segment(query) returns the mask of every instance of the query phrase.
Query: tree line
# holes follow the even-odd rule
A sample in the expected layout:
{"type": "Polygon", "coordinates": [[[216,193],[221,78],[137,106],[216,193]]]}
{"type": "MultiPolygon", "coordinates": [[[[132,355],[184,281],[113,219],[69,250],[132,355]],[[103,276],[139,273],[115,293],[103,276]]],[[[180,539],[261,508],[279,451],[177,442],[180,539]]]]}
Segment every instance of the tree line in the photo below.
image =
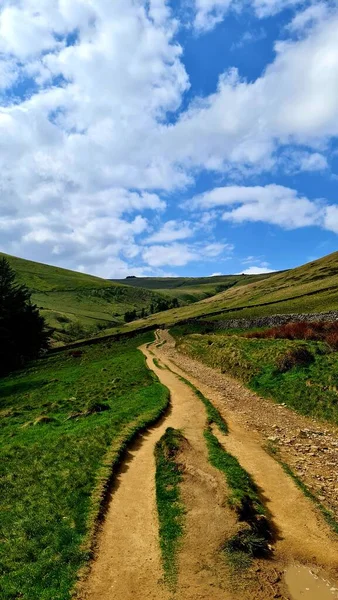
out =
{"type": "Polygon", "coordinates": [[[175,297],[171,300],[163,298],[155,299],[150,305],[148,309],[143,307],[140,312],[135,309],[126,312],[124,316],[124,321],[127,323],[135,320],[140,318],[144,318],[151,314],[157,313],[166,310],[179,307],[179,300],[175,297]]]}

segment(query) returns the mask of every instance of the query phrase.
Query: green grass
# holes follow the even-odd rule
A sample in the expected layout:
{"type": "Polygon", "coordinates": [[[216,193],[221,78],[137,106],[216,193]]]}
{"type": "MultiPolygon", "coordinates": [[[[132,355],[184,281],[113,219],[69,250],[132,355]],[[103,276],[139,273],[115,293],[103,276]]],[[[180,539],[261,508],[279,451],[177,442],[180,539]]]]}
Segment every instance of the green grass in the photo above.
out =
{"type": "Polygon", "coordinates": [[[243,469],[237,459],[226,451],[208,427],[204,433],[208,449],[210,462],[216,468],[225,474],[230,490],[229,503],[235,510],[241,520],[246,520],[246,513],[252,510],[253,514],[266,515],[265,507],[261,501],[256,485],[249,474],[243,469]]]}
{"type": "Polygon", "coordinates": [[[156,471],[156,496],[159,520],[159,530],[160,542],[164,571],[166,580],[170,586],[174,588],[177,580],[177,555],[181,538],[183,533],[185,511],[181,500],[180,491],[180,486],[183,476],[182,469],[177,460],[177,455],[182,445],[184,438],[181,432],[172,428],[167,428],[166,432],[157,443],[155,449],[156,471]]]}
{"type": "Polygon", "coordinates": [[[236,511],[239,521],[244,524],[235,535],[226,542],[223,548],[232,566],[236,568],[243,568],[249,566],[251,558],[270,555],[270,543],[273,536],[266,509],[261,499],[256,485],[250,475],[241,466],[237,459],[225,450],[209,427],[204,432],[208,450],[210,463],[225,475],[230,490],[229,501],[230,506],[236,511]]]}
{"type": "Polygon", "coordinates": [[[82,348],[80,356],[75,357],[68,350],[33,363],[25,370],[0,380],[1,444],[1,474],[2,492],[0,497],[1,523],[1,561],[0,597],[4,600],[20,598],[27,600],[68,600],[78,571],[88,558],[91,547],[91,538],[108,481],[125,445],[139,429],[154,421],[165,409],[169,400],[168,392],[148,370],[143,356],[136,346],[153,339],[150,333],[127,341],[103,343],[82,348]]]}
{"type": "Polygon", "coordinates": [[[226,290],[270,277],[270,273],[260,275],[224,275],[209,277],[174,277],[168,278],[142,277],[130,278],[122,280],[112,280],[118,283],[128,285],[132,287],[150,289],[160,293],[164,293],[172,297],[176,297],[184,304],[190,304],[210,297],[226,290]]]}
{"type": "Polygon", "coordinates": [[[159,360],[157,358],[153,358],[153,362],[157,368],[161,369],[165,369],[165,367],[164,366],[160,364],[159,360]]]}
{"type": "Polygon", "coordinates": [[[6,255],[0,253],[0,257],[5,256],[15,271],[19,282],[25,284],[32,292],[32,300],[40,309],[41,313],[46,319],[49,325],[55,329],[54,341],[65,342],[86,337],[92,334],[98,334],[101,328],[124,325],[124,312],[135,309],[139,311],[143,308],[149,308],[154,299],[163,299],[163,295],[151,290],[137,289],[89,275],[6,255]]]}
{"type": "Polygon", "coordinates": [[[329,421],[338,424],[338,393],[337,389],[338,373],[338,353],[330,351],[326,344],[319,342],[311,342],[269,339],[249,339],[242,336],[222,335],[201,335],[193,334],[179,339],[179,346],[180,350],[214,368],[218,368],[224,373],[228,373],[237,377],[260,395],[285,404],[302,414],[329,421]],[[280,359],[293,349],[306,347],[313,356],[313,360],[308,366],[296,366],[283,373],[278,370],[278,366],[280,359]]]}
{"type": "Polygon", "coordinates": [[[338,251],[318,260],[288,271],[272,274],[262,279],[251,282],[241,279],[237,285],[206,299],[176,309],[172,309],[128,325],[127,329],[133,329],[152,324],[170,327],[188,319],[201,318],[211,320],[222,320],[242,318],[248,319],[282,313],[295,313],[322,312],[338,309],[338,251]]]}

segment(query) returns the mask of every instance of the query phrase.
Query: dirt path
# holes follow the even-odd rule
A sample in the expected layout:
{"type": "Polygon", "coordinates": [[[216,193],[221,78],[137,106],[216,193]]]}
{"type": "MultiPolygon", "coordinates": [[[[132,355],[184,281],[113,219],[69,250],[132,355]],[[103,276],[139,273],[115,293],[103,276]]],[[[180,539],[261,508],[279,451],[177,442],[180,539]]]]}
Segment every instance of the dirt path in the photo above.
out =
{"type": "MultiPolygon", "coordinates": [[[[322,567],[337,580],[338,570],[338,540],[316,509],[311,501],[306,498],[290,477],[287,476],[279,464],[265,452],[263,447],[265,442],[256,430],[254,422],[248,429],[246,417],[243,424],[243,415],[240,403],[238,412],[233,404],[226,405],[226,393],[233,393],[230,378],[226,379],[227,386],[223,389],[222,400],[215,389],[206,383],[204,365],[193,361],[196,366],[195,372],[200,376],[192,376],[190,368],[188,377],[220,410],[229,425],[230,434],[226,436],[217,435],[227,450],[237,457],[242,466],[251,474],[262,491],[276,527],[279,533],[276,545],[276,556],[285,564],[295,561],[311,564],[314,568],[322,567]]],[[[187,371],[181,369],[177,364],[186,366],[189,360],[174,350],[170,336],[160,333],[158,340],[167,339],[166,346],[158,346],[155,351],[159,358],[179,374],[187,377],[187,371]]],[[[237,399],[248,390],[235,381],[237,399]]],[[[260,412],[257,404],[259,400],[256,395],[256,410],[260,412]]],[[[218,374],[208,369],[215,378],[218,374]]]]}
{"type": "MultiPolygon", "coordinates": [[[[168,345],[160,346],[163,334],[157,333],[157,343],[151,347],[158,361],[156,365],[150,350],[142,346],[148,366],[171,391],[171,406],[167,416],[156,426],[140,437],[137,443],[131,448],[116,480],[107,514],[97,541],[97,551],[82,597],[89,600],[169,600],[174,597],[179,600],[271,600],[275,598],[290,599],[282,575],[286,566],[295,563],[310,565],[319,574],[323,568],[333,584],[338,567],[338,543],[321,517],[275,460],[264,451],[260,434],[246,428],[241,421],[241,414],[219,402],[219,394],[210,386],[205,384],[202,367],[198,377],[189,375],[189,379],[212,401],[220,408],[230,427],[230,435],[218,436],[221,442],[253,476],[262,491],[278,532],[275,559],[268,561],[257,561],[245,575],[233,578],[220,550],[222,545],[236,530],[235,516],[226,504],[227,490],[223,475],[209,464],[203,432],[206,421],[205,408],[192,391],[174,373],[156,366],[166,364],[186,377],[177,365],[185,361],[168,345]],[[154,451],[155,444],[169,426],[182,430],[188,442],[180,457],[184,467],[182,494],[186,510],[185,532],[180,552],[178,586],[174,596],[168,590],[163,580],[159,547],[154,476],[155,472],[154,451]]],[[[332,598],[338,597],[333,590],[332,598]]]]}
{"type": "Polygon", "coordinates": [[[185,472],[182,494],[187,511],[186,520],[186,532],[180,555],[178,594],[179,600],[205,598],[212,600],[229,600],[233,597],[225,592],[227,573],[225,562],[219,557],[219,548],[234,524],[234,517],[226,506],[226,486],[222,475],[208,463],[203,434],[205,422],[205,411],[202,403],[198,403],[192,391],[167,370],[160,369],[154,364],[153,359],[146,347],[142,347],[149,367],[171,391],[171,410],[159,425],[150,429],[130,451],[117,478],[106,517],[97,541],[97,554],[86,583],[86,592],[81,596],[89,600],[167,600],[170,595],[163,581],[158,539],[158,524],[155,500],[154,477],[155,472],[154,453],[155,444],[169,426],[183,430],[188,443],[182,456],[185,472]]]}

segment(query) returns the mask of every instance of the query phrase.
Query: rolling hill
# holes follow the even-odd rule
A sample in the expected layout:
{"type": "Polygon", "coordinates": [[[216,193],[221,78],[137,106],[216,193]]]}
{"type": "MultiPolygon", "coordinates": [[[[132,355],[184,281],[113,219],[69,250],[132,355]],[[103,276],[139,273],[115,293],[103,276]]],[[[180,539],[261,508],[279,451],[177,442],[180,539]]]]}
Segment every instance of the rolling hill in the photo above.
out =
{"type": "Polygon", "coordinates": [[[127,326],[127,330],[148,326],[152,323],[169,326],[186,319],[207,317],[209,319],[251,318],[280,313],[296,313],[323,312],[331,310],[338,310],[338,251],[322,258],[293,269],[273,274],[263,280],[257,281],[240,286],[234,286],[213,296],[190,305],[166,311],[132,323],[127,326]]]}
{"type": "Polygon", "coordinates": [[[37,304],[49,325],[55,328],[54,339],[60,341],[69,341],[76,338],[83,337],[100,329],[118,325],[124,323],[124,315],[126,311],[146,309],[153,302],[164,298],[152,290],[139,289],[105,280],[97,277],[56,267],[34,262],[0,253],[0,257],[5,256],[15,271],[19,282],[25,284],[32,292],[32,301],[37,304]]]}
{"type": "Polygon", "coordinates": [[[188,304],[208,298],[232,288],[268,278],[272,275],[268,273],[259,275],[225,275],[205,277],[167,277],[163,278],[147,277],[129,277],[123,280],[113,280],[115,283],[122,284],[138,288],[150,289],[158,293],[164,293],[172,297],[177,297],[181,304],[188,304]]]}

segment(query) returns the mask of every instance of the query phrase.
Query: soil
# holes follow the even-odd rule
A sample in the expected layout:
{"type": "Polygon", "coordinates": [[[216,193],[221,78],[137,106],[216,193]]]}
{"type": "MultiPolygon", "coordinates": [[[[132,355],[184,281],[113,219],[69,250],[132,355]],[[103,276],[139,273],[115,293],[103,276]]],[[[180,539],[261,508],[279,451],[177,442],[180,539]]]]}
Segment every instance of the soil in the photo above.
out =
{"type": "MultiPolygon", "coordinates": [[[[231,569],[222,548],[225,542],[237,529],[236,516],[227,503],[227,488],[224,476],[209,464],[203,432],[206,421],[205,408],[190,388],[173,373],[156,365],[149,349],[142,347],[148,365],[169,389],[171,396],[170,410],[164,419],[141,436],[130,450],[117,476],[106,516],[97,540],[97,550],[81,595],[85,600],[199,600],[270,600],[274,598],[297,600],[285,581],[284,573],[293,566],[300,568],[305,565],[328,582],[331,598],[338,598],[338,539],[329,528],[321,515],[274,459],[263,449],[268,437],[277,437],[283,439],[294,431],[301,431],[299,438],[305,448],[311,431],[323,431],[323,426],[298,416],[287,409],[257,397],[237,382],[177,352],[173,340],[167,332],[158,332],[158,342],[166,340],[165,346],[151,346],[159,364],[166,365],[188,378],[217,406],[229,425],[230,433],[226,437],[217,432],[219,440],[254,478],[260,488],[276,530],[273,558],[255,560],[250,568],[242,571],[231,569]],[[159,547],[154,475],[155,471],[154,446],[169,426],[182,430],[187,440],[180,455],[184,473],[181,491],[186,510],[185,525],[179,556],[178,584],[174,592],[164,582],[159,547]]],[[[336,441],[334,429],[326,426],[324,436],[336,441]]],[[[279,444],[287,447],[286,456],[296,444],[279,444]]]]}

